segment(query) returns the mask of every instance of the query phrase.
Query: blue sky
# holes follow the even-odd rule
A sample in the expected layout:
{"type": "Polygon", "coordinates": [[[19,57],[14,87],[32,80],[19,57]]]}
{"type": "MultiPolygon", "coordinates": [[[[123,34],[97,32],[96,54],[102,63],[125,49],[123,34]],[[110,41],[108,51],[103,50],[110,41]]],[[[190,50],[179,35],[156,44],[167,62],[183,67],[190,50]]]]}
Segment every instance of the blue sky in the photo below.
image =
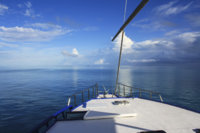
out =
{"type": "MultiPolygon", "coordinates": [[[[119,36],[114,43],[111,39],[119,29],[123,22],[123,17],[125,0],[75,0],[71,1],[67,0],[36,0],[32,1],[16,0],[0,0],[0,68],[29,68],[84,67],[116,67],[118,59],[120,40],[119,36]]],[[[125,35],[122,59],[122,66],[132,66],[136,64],[144,65],[151,64],[194,63],[199,63],[200,59],[200,0],[150,0],[147,4],[129,25],[125,30],[125,35]]],[[[128,17],[140,2],[140,0],[128,0],[126,18],[128,17]]]]}

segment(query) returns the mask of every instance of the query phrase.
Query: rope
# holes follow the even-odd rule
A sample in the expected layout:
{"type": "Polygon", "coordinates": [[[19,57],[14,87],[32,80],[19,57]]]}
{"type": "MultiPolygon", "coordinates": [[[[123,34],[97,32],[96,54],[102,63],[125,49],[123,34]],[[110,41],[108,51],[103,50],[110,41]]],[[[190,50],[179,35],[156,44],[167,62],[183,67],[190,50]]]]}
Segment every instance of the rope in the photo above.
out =
{"type": "Polygon", "coordinates": [[[125,3],[124,16],[123,24],[125,22],[126,12],[127,4],[127,0],[125,2],[125,3]]]}

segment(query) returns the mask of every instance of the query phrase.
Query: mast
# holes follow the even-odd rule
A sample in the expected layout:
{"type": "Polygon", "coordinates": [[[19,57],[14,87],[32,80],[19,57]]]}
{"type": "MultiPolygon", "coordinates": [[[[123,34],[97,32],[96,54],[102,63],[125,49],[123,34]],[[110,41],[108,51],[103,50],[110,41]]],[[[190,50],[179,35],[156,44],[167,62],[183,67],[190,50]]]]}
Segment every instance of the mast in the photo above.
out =
{"type": "Polygon", "coordinates": [[[118,35],[122,32],[121,43],[119,56],[118,65],[117,76],[116,81],[115,94],[116,96],[116,91],[118,87],[119,71],[120,71],[121,57],[122,52],[123,44],[124,30],[125,28],[137,14],[147,3],[149,0],[142,0],[142,1],[132,13],[125,22],[125,17],[127,2],[127,0],[126,1],[125,5],[124,18],[125,23],[124,21],[124,23],[113,38],[112,41],[114,41],[118,35]]]}
{"type": "MultiPolygon", "coordinates": [[[[119,56],[118,63],[117,75],[116,82],[115,94],[116,96],[116,92],[117,88],[116,90],[118,84],[119,74],[120,67],[121,61],[121,57],[123,45],[124,29],[123,31],[122,29],[121,43],[120,48],[120,52],[119,56]]],[[[125,2],[124,16],[123,23],[125,22],[126,10],[127,4],[127,0],[125,2]]]]}

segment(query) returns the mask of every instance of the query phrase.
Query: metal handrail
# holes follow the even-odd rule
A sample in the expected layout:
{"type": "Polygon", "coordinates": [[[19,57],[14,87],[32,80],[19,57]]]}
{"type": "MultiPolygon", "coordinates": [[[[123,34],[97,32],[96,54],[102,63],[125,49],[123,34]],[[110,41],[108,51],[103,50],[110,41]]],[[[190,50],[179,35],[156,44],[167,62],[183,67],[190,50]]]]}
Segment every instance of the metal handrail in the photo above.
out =
{"type": "Polygon", "coordinates": [[[139,91],[139,96],[142,97],[142,92],[149,93],[150,98],[152,98],[152,95],[155,94],[159,97],[160,101],[163,102],[163,99],[160,93],[150,90],[143,89],[134,87],[132,86],[126,85],[122,83],[118,83],[118,87],[119,91],[118,92],[118,96],[122,97],[127,97],[126,96],[126,92],[124,91],[126,91],[125,87],[129,88],[130,90],[128,94],[130,94],[129,98],[130,97],[135,97],[133,96],[134,92],[133,91],[134,89],[139,91]],[[121,96],[120,91],[121,93],[121,87],[120,86],[124,87],[122,88],[123,90],[123,95],[121,96]]]}
{"type": "Polygon", "coordinates": [[[77,99],[80,94],[81,96],[81,101],[83,101],[79,104],[85,103],[83,102],[86,102],[86,99],[89,100],[93,98],[96,98],[97,97],[99,92],[98,88],[98,84],[94,84],[96,85],[91,86],[76,93],[70,96],[68,96],[67,105],[67,106],[72,105],[73,107],[77,107],[75,106],[79,105],[78,101],[77,99]],[[86,92],[87,92],[87,95],[83,94],[86,92]],[[88,97],[85,97],[86,96],[88,97]]]}
{"type": "Polygon", "coordinates": [[[139,97],[142,97],[143,93],[148,93],[150,98],[152,98],[152,95],[157,95],[162,103],[163,101],[163,100],[162,96],[158,93],[154,91],[150,90],[143,89],[134,87],[129,85],[126,85],[122,83],[118,83],[118,95],[114,93],[116,93],[117,92],[113,92],[114,85],[113,87],[108,87],[110,88],[106,90],[105,85],[104,87],[103,85],[101,90],[99,90],[98,84],[96,84],[88,88],[84,89],[77,93],[73,94],[73,95],[68,97],[67,106],[72,105],[74,106],[72,107],[76,107],[76,106],[81,104],[93,98],[96,98],[99,94],[99,93],[104,95],[104,99],[106,94],[111,94],[112,96],[114,95],[118,97],[135,97],[134,95],[135,93],[139,93],[139,97]],[[78,96],[80,100],[81,98],[81,103],[78,103],[77,101],[78,96]],[[110,89],[112,92],[108,93],[110,89]],[[121,89],[123,92],[123,94],[121,94],[121,89]],[[84,93],[87,92],[87,94],[84,93]],[[128,88],[129,90],[126,89],[128,88]]]}

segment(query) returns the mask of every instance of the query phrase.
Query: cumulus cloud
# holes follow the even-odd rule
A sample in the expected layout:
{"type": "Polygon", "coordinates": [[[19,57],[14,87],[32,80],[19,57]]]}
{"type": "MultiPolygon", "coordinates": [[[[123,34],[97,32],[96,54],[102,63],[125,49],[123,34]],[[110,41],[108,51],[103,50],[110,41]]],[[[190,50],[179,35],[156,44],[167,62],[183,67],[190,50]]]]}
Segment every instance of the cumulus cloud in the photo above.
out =
{"type": "Polygon", "coordinates": [[[142,50],[151,48],[151,49],[159,46],[160,47],[162,45],[169,47],[171,47],[174,43],[171,41],[162,39],[158,39],[156,40],[147,40],[139,42],[136,42],[133,48],[135,50],[140,50],[141,49],[142,50]]]}
{"type": "Polygon", "coordinates": [[[182,43],[191,44],[195,42],[198,38],[199,36],[200,38],[200,32],[187,32],[179,34],[176,38],[180,39],[182,42],[182,43]]]}
{"type": "MultiPolygon", "coordinates": [[[[123,52],[126,53],[130,53],[131,52],[131,48],[134,43],[132,39],[130,38],[124,33],[123,42],[123,52]]],[[[117,52],[120,50],[121,43],[122,33],[120,33],[116,39],[115,38],[113,50],[117,52]]]]}
{"type": "MultiPolygon", "coordinates": [[[[178,31],[171,31],[171,34],[169,34],[163,38],[150,40],[146,40],[137,42],[134,42],[134,43],[129,49],[130,52],[125,54],[122,56],[122,60],[123,64],[138,63],[146,63],[167,62],[182,62],[199,61],[200,57],[200,32],[187,32],[181,33],[178,31]]],[[[112,47],[115,48],[115,45],[112,47]]]]}
{"type": "Polygon", "coordinates": [[[105,59],[100,59],[96,61],[93,63],[96,65],[103,65],[105,63],[104,60],[105,59]]]}
{"type": "Polygon", "coordinates": [[[67,52],[69,51],[64,50],[61,52],[63,55],[72,57],[76,57],[80,56],[78,50],[75,48],[73,48],[72,53],[67,52]]]}
{"type": "Polygon", "coordinates": [[[14,27],[10,27],[0,26],[0,40],[11,42],[16,42],[14,41],[21,42],[29,42],[44,41],[48,41],[53,39],[58,36],[71,32],[71,30],[63,28],[58,26],[55,28],[50,28],[46,30],[35,27],[20,27],[18,26],[14,27]]]}
{"type": "Polygon", "coordinates": [[[182,12],[187,10],[192,4],[192,2],[189,3],[185,5],[177,5],[177,2],[179,1],[172,1],[166,4],[164,4],[160,6],[155,9],[156,13],[158,13],[158,14],[167,16],[170,15],[178,14],[182,12]]]}
{"type": "Polygon", "coordinates": [[[79,56],[78,50],[75,48],[72,50],[72,54],[76,56],[79,56]]]}
{"type": "Polygon", "coordinates": [[[4,13],[8,10],[8,6],[1,4],[0,5],[0,15],[4,15],[4,13]]]}

